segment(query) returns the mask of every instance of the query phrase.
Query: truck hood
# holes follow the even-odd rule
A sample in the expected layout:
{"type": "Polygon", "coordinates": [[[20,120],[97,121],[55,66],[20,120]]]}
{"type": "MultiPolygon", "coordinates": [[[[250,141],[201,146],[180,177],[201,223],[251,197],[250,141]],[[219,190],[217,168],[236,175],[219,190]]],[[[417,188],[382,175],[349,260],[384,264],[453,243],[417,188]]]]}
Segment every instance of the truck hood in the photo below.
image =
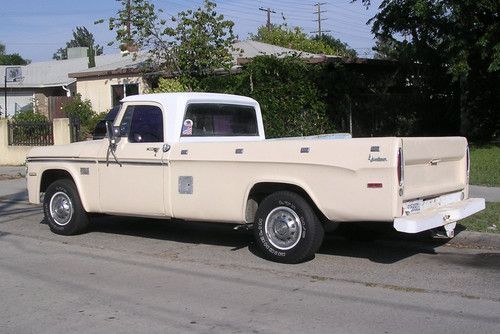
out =
{"type": "Polygon", "coordinates": [[[103,140],[95,140],[91,141],[87,141],[79,142],[63,145],[58,145],[38,147],[33,148],[27,153],[27,158],[44,157],[53,157],[64,158],[62,157],[73,158],[83,157],[90,158],[96,158],[99,150],[102,146],[107,144],[107,141],[103,140]]]}

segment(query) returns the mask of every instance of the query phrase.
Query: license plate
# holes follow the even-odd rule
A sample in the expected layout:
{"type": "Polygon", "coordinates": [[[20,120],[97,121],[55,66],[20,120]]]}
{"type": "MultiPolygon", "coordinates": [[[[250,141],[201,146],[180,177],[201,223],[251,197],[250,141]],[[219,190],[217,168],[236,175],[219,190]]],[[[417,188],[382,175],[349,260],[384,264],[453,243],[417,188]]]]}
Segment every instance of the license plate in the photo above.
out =
{"type": "Polygon", "coordinates": [[[409,201],[404,203],[403,207],[406,214],[411,214],[420,212],[422,208],[423,200],[412,200],[414,201],[409,201]]]}

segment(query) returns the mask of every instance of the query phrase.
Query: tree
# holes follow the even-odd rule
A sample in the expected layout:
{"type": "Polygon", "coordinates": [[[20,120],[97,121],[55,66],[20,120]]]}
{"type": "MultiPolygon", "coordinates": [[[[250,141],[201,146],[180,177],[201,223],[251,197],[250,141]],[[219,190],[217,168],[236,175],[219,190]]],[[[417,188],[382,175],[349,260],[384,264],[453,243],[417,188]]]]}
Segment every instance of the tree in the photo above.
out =
{"type": "Polygon", "coordinates": [[[68,42],[64,48],[59,48],[53,55],[53,59],[60,60],[67,59],[68,57],[67,52],[67,48],[76,47],[85,47],[90,48],[95,50],[95,54],[99,55],[103,54],[103,47],[97,44],[95,44],[95,40],[93,34],[89,32],[87,28],[83,26],[79,27],[77,26],[73,32],[73,38],[68,42]]]}
{"type": "Polygon", "coordinates": [[[350,48],[348,44],[343,42],[339,39],[336,38],[331,35],[327,34],[322,34],[321,36],[317,35],[313,38],[313,40],[320,41],[324,44],[331,47],[332,48],[336,51],[335,55],[338,55],[344,57],[352,58],[356,58],[357,57],[357,53],[354,49],[350,48]]]}
{"type": "Polygon", "coordinates": [[[356,52],[348,47],[348,45],[333,37],[328,35],[322,35],[321,37],[309,38],[305,32],[300,27],[290,28],[285,25],[271,25],[271,29],[264,25],[258,28],[257,34],[251,35],[251,39],[262,42],[311,53],[321,53],[329,55],[335,55],[345,57],[356,57],[356,52]]]}
{"type": "Polygon", "coordinates": [[[5,51],[6,48],[4,44],[0,43],[0,65],[26,65],[30,63],[31,61],[27,59],[25,59],[17,53],[10,54],[6,54],[5,51]]]}
{"type": "Polygon", "coordinates": [[[83,100],[81,94],[77,94],[74,98],[65,103],[62,107],[63,112],[71,119],[77,119],[80,123],[81,127],[80,132],[80,140],[82,140],[94,130],[96,124],[103,115],[101,113],[100,115],[95,112],[92,107],[91,101],[87,99],[83,100]]]}
{"type": "Polygon", "coordinates": [[[218,69],[231,67],[232,59],[230,51],[234,36],[232,30],[234,23],[225,19],[216,12],[216,3],[206,0],[203,5],[195,10],[184,10],[168,20],[162,17],[163,11],[155,8],[153,4],[146,0],[118,0],[123,8],[117,12],[117,16],[108,19],[110,30],[116,31],[116,39],[120,44],[122,49],[147,50],[149,54],[149,65],[156,71],[172,72],[191,88],[194,78],[206,76],[218,69]]]}
{"type": "Polygon", "coordinates": [[[216,3],[206,0],[203,7],[199,7],[196,11],[189,10],[178,13],[177,18],[172,18],[172,21],[178,25],[173,28],[166,28],[165,33],[174,39],[170,44],[177,60],[179,68],[185,78],[194,78],[203,77],[212,74],[214,70],[223,69],[229,70],[232,64],[233,59],[230,51],[235,38],[232,30],[234,23],[228,20],[224,20],[224,16],[216,13],[216,3]]]}
{"type": "MultiPolygon", "coordinates": [[[[381,2],[380,11],[370,20],[373,24],[372,31],[379,40],[383,42],[380,46],[388,46],[393,58],[403,62],[425,68],[428,75],[424,85],[432,89],[437,88],[436,81],[442,88],[443,82],[448,88],[447,94],[453,94],[459,102],[460,132],[473,138],[485,140],[499,134],[500,118],[498,111],[500,107],[500,39],[500,20],[498,20],[500,4],[497,0],[444,0],[440,1],[420,0],[395,0],[381,2]]],[[[360,0],[366,5],[370,5],[370,0],[360,0]]]]}

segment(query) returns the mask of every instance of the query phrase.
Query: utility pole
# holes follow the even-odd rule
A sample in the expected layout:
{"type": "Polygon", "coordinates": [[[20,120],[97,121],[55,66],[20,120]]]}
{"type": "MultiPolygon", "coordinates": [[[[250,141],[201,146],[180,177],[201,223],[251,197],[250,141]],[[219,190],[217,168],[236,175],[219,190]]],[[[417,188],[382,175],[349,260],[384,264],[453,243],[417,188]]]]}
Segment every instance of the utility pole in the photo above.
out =
{"type": "Polygon", "coordinates": [[[125,13],[126,17],[125,19],[126,23],[125,26],[127,39],[125,44],[122,46],[124,47],[126,51],[132,52],[136,52],[137,50],[136,46],[133,44],[132,37],[131,27],[132,13],[132,7],[131,0],[127,0],[125,13]]]}
{"type": "MultiPolygon", "coordinates": [[[[7,117],[7,68],[5,68],[4,86],[4,113],[6,119],[7,117]]],[[[1,116],[1,112],[0,114],[1,116]]]]}
{"type": "Polygon", "coordinates": [[[266,27],[269,29],[267,30],[271,30],[272,25],[271,24],[271,13],[276,13],[275,11],[270,8],[266,8],[260,7],[259,10],[262,11],[266,11],[267,13],[267,20],[266,27]]]}
{"type": "Polygon", "coordinates": [[[317,7],[317,11],[312,14],[317,14],[317,19],[312,21],[318,22],[318,30],[316,31],[311,32],[313,33],[317,33],[317,34],[320,38],[324,32],[330,32],[330,30],[322,30],[321,23],[323,21],[328,19],[324,18],[321,18],[321,13],[325,13],[327,11],[322,11],[321,8],[321,6],[326,4],[325,2],[319,3],[319,2],[313,5],[316,7],[317,7]]]}

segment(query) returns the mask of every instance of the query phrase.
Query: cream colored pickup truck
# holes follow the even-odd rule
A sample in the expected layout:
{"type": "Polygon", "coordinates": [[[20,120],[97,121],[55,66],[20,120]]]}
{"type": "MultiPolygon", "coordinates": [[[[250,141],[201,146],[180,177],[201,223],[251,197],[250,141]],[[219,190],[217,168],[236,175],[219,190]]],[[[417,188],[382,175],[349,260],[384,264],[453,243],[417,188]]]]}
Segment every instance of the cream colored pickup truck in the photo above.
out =
{"type": "Polygon", "coordinates": [[[80,233],[88,226],[90,213],[246,224],[254,228],[256,241],[265,256],[275,261],[293,263],[310,259],[321,245],[325,226],[333,222],[372,221],[392,222],[397,231],[412,233],[443,227],[446,234],[451,238],[457,221],[483,209],[485,200],[468,197],[469,158],[467,140],[461,137],[419,138],[352,138],[348,135],[331,135],[266,140],[259,104],[251,98],[231,95],[195,93],[176,93],[131,96],[126,98],[113,124],[108,124],[108,135],[106,139],[32,149],[27,156],[29,201],[33,203],[43,202],[45,218],[53,232],[66,235],[80,233]]]}

